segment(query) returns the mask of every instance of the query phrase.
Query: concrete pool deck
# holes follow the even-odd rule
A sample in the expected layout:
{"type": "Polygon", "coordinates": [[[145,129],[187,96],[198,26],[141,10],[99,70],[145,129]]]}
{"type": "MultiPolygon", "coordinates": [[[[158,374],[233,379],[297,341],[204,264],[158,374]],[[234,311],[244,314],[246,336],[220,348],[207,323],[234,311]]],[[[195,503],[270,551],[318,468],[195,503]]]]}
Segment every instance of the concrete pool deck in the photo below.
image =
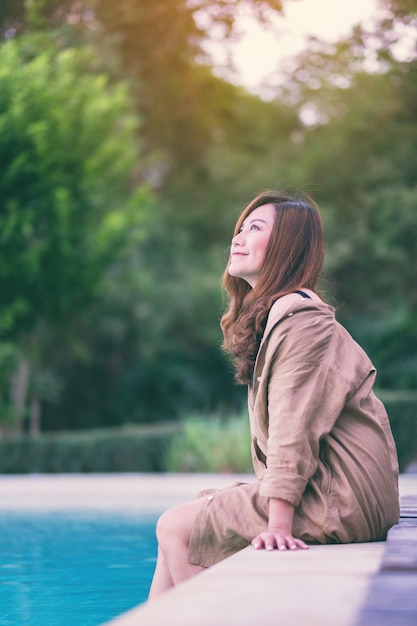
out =
{"type": "Polygon", "coordinates": [[[143,514],[158,514],[167,508],[195,497],[199,491],[206,488],[227,486],[237,480],[246,481],[254,480],[253,475],[217,474],[125,474],[54,474],[0,475],[0,510],[92,510],[115,511],[122,509],[143,514]]]}
{"type": "Polygon", "coordinates": [[[264,626],[411,626],[417,625],[417,473],[400,476],[400,488],[404,518],[391,532],[387,542],[342,545],[312,546],[308,550],[291,553],[256,551],[249,547],[172,590],[154,602],[142,605],[107,623],[107,626],[253,626],[257,624],[264,626]],[[404,549],[412,554],[411,558],[404,558],[404,549]]]}
{"type": "MultiPolygon", "coordinates": [[[[390,626],[414,626],[417,622],[417,507],[417,474],[405,474],[400,477],[402,510],[407,517],[392,541],[382,542],[363,544],[312,546],[309,550],[286,553],[258,551],[248,548],[168,592],[155,602],[141,605],[108,622],[107,626],[253,626],[259,623],[263,626],[390,626]],[[401,556],[396,562],[392,552],[387,575],[381,581],[390,585],[373,600],[370,612],[368,599],[377,581],[381,588],[379,573],[386,562],[387,547],[397,544],[396,554],[401,556]],[[390,612],[381,605],[388,603],[392,587],[396,594],[390,612]],[[407,541],[406,551],[402,539],[407,541]]],[[[253,480],[253,476],[190,474],[104,474],[100,475],[37,475],[0,477],[0,506],[2,510],[92,510],[115,511],[122,509],[143,514],[157,514],[168,507],[194,497],[202,488],[227,486],[237,480],[253,480]]]]}

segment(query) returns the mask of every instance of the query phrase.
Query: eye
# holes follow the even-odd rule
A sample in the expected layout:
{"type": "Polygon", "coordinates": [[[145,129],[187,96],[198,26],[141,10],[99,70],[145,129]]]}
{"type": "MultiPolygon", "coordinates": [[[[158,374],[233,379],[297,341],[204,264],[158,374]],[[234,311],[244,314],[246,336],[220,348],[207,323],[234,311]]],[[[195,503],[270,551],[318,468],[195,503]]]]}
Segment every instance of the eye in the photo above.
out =
{"type": "Polygon", "coordinates": [[[250,230],[261,230],[258,228],[260,227],[255,224],[252,224],[250,228],[250,230]]]}

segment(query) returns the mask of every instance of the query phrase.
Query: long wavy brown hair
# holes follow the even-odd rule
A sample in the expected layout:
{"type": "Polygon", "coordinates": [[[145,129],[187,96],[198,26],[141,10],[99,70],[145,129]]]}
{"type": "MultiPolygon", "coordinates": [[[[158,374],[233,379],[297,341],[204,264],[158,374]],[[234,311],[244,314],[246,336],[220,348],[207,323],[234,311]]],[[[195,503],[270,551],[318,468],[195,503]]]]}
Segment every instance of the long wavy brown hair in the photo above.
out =
{"type": "Polygon", "coordinates": [[[229,296],[229,307],[220,321],[224,339],[222,348],[231,356],[234,363],[236,381],[242,385],[250,382],[256,357],[271,306],[279,298],[298,289],[307,288],[314,290],[320,277],[324,255],[324,236],[322,223],[318,207],[312,199],[306,196],[293,198],[276,191],[267,191],[262,193],[246,206],[236,224],[234,235],[238,233],[244,221],[252,211],[261,206],[271,204],[275,207],[276,213],[273,227],[257,282],[253,289],[244,279],[231,276],[228,271],[230,258],[223,277],[223,285],[229,296]]]}

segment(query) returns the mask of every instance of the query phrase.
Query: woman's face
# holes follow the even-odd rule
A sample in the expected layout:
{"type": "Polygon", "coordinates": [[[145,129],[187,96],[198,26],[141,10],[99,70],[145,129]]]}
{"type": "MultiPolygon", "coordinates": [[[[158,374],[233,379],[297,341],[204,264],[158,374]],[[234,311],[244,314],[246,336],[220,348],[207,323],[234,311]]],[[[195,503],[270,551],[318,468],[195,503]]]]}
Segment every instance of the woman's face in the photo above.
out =
{"type": "Polygon", "coordinates": [[[238,233],[233,237],[232,242],[228,272],[232,276],[241,278],[250,284],[252,288],[255,286],[264,260],[266,251],[274,223],[276,210],[272,204],[267,204],[259,207],[252,211],[244,221],[238,233]]]}

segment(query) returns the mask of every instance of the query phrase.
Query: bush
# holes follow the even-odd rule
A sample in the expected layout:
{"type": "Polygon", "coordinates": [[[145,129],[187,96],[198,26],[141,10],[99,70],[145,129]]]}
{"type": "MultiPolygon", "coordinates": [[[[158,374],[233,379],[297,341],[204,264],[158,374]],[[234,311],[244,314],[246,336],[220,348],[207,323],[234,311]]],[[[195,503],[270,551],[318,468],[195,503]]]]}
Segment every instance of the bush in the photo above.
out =
{"type": "Polygon", "coordinates": [[[400,471],[405,471],[408,465],[413,461],[417,461],[417,393],[413,392],[399,391],[381,391],[378,395],[384,404],[388,413],[394,438],[396,443],[400,467],[400,471]]]}
{"type": "MultiPolygon", "coordinates": [[[[186,419],[182,425],[172,423],[155,426],[142,426],[48,434],[44,434],[34,438],[26,437],[11,437],[0,440],[0,473],[21,473],[144,472],[232,472],[241,473],[252,472],[249,424],[246,412],[226,418],[195,416],[186,419]]],[[[377,393],[386,406],[397,447],[401,472],[405,471],[408,465],[417,458],[417,393],[386,391],[377,393]]]]}
{"type": "Polygon", "coordinates": [[[246,413],[227,418],[213,417],[192,417],[185,421],[182,431],[173,440],[167,455],[166,466],[168,471],[177,472],[230,472],[243,473],[253,471],[251,462],[249,422],[246,413]]]}
{"type": "Polygon", "coordinates": [[[173,435],[180,427],[176,424],[166,424],[152,427],[131,427],[62,433],[46,434],[35,437],[11,437],[0,440],[0,473],[72,473],[105,472],[161,472],[165,470],[165,456],[173,435]]]}
{"type": "MultiPolygon", "coordinates": [[[[172,441],[168,451],[166,465],[167,471],[192,472],[253,472],[250,454],[250,436],[248,418],[245,413],[224,419],[216,417],[193,417],[185,421],[183,429],[172,441]]],[[[398,452],[400,471],[404,472],[409,464],[417,459],[417,393],[396,391],[379,391],[378,395],[386,406],[398,452]]]]}

